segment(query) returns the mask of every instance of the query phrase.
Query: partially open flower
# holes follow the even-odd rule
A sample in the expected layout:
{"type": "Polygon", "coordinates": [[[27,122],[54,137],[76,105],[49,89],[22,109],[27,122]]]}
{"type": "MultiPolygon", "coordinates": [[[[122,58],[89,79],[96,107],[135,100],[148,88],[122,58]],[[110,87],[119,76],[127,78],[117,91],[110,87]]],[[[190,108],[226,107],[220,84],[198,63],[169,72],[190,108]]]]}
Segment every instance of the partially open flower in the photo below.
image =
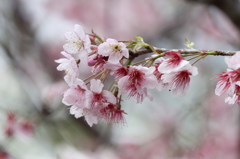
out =
{"type": "Polygon", "coordinates": [[[67,42],[63,47],[66,52],[72,54],[76,54],[78,55],[80,60],[84,62],[88,61],[87,60],[88,53],[92,50],[90,49],[91,45],[91,42],[89,37],[85,32],[81,26],[76,24],[73,31],[66,31],[65,33],[65,37],[67,42]]]}

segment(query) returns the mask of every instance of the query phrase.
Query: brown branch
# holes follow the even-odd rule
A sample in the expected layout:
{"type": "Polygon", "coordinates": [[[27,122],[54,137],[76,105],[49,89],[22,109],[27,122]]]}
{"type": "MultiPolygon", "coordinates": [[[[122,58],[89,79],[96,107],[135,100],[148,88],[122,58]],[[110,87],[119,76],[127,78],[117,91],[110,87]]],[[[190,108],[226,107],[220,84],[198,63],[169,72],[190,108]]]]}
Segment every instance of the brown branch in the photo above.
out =
{"type": "MultiPolygon", "coordinates": [[[[173,51],[176,52],[180,52],[180,54],[189,55],[199,54],[203,53],[214,52],[213,56],[232,56],[238,51],[230,51],[214,50],[210,50],[194,49],[173,49],[159,48],[155,48],[155,49],[159,54],[161,53],[165,53],[173,51]]],[[[145,48],[147,49],[141,50],[139,51],[134,53],[133,51],[130,51],[130,56],[134,57],[138,57],[138,56],[150,53],[152,53],[152,50],[148,49],[150,48],[145,48]]]]}

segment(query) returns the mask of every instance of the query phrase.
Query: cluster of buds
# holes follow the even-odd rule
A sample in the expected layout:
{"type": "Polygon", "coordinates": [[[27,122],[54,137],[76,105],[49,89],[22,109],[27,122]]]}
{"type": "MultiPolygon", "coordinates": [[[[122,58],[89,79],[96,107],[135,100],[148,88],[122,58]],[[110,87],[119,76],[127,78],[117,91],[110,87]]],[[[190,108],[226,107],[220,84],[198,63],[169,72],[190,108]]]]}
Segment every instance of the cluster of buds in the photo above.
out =
{"type": "Polygon", "coordinates": [[[224,94],[226,91],[227,95],[227,98],[226,96],[225,102],[229,104],[240,104],[240,52],[237,52],[235,55],[230,58],[225,57],[225,61],[229,68],[226,72],[224,72],[218,77],[215,79],[219,79],[217,85],[216,84],[215,94],[219,96],[224,94]]]}
{"type": "Polygon", "coordinates": [[[70,106],[70,113],[77,118],[83,117],[84,116],[87,123],[91,126],[98,123],[98,120],[101,119],[108,123],[117,123],[123,125],[125,124],[124,114],[126,114],[122,108],[121,103],[123,99],[123,94],[127,98],[131,98],[135,99],[137,103],[142,103],[146,96],[151,100],[153,100],[149,89],[157,88],[159,91],[166,90],[171,90],[173,94],[181,97],[185,95],[190,83],[190,77],[198,74],[197,68],[191,65],[189,61],[185,60],[183,56],[178,51],[171,51],[163,53],[157,51],[151,46],[143,41],[141,37],[134,37],[138,40],[123,41],[119,41],[109,38],[105,40],[94,33],[90,34],[86,34],[83,28],[79,25],[75,25],[74,30],[65,32],[65,37],[67,42],[63,47],[64,51],[61,52],[64,57],[55,61],[60,64],[56,69],[60,71],[65,71],[66,74],[64,78],[69,87],[63,94],[63,99],[62,101],[65,105],[70,106]],[[156,54],[146,59],[133,63],[134,58],[137,56],[136,52],[142,49],[140,48],[147,48],[152,50],[156,54]],[[79,69],[84,69],[83,67],[91,67],[92,75],[84,79],[79,79],[79,69]],[[105,79],[110,76],[114,77],[112,83],[107,90],[104,85],[105,79]]]}

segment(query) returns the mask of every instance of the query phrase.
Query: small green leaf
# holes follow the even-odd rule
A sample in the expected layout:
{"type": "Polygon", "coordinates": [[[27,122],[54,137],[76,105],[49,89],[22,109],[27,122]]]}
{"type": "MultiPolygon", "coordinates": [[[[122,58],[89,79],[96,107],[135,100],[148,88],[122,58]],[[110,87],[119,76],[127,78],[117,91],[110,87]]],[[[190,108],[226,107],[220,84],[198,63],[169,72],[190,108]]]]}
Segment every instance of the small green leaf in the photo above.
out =
{"type": "Polygon", "coordinates": [[[189,40],[185,38],[185,42],[186,42],[184,45],[191,49],[193,49],[194,43],[189,41],[189,40]]]}
{"type": "Polygon", "coordinates": [[[138,40],[136,41],[143,42],[144,42],[142,37],[138,36],[133,36],[138,40]]]}
{"type": "Polygon", "coordinates": [[[126,48],[134,48],[137,43],[135,40],[133,43],[132,41],[129,45],[128,44],[126,48]]]}

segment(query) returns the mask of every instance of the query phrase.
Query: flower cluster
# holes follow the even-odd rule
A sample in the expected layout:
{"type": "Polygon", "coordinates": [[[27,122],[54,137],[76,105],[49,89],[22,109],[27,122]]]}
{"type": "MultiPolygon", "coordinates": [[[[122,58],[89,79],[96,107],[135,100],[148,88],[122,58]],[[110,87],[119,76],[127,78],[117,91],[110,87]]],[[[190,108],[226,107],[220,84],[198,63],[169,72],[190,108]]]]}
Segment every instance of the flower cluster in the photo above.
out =
{"type": "Polygon", "coordinates": [[[226,91],[227,95],[227,98],[226,96],[225,102],[229,104],[240,104],[240,52],[237,52],[235,55],[230,58],[225,57],[225,61],[229,68],[226,72],[223,72],[219,77],[215,78],[218,79],[217,86],[216,84],[215,94],[219,96],[223,95],[226,91]]]}
{"type": "Polygon", "coordinates": [[[120,42],[114,39],[109,38],[105,40],[94,33],[92,34],[86,34],[82,27],[79,25],[75,25],[74,31],[67,31],[65,35],[67,43],[63,46],[64,51],[61,54],[66,57],[55,61],[60,64],[56,69],[60,71],[65,71],[66,74],[64,78],[69,87],[70,88],[63,93],[63,98],[62,102],[66,105],[70,106],[70,113],[77,118],[84,116],[87,123],[91,126],[98,123],[99,118],[109,123],[114,123],[125,124],[124,114],[126,114],[122,108],[121,104],[123,95],[135,99],[137,103],[142,103],[146,96],[151,100],[153,99],[149,89],[157,88],[159,91],[166,90],[171,90],[173,95],[184,96],[189,87],[190,77],[198,74],[197,68],[193,66],[178,52],[171,51],[163,54],[158,54],[139,62],[133,63],[134,57],[131,56],[129,52],[133,52],[137,49],[141,49],[141,45],[148,46],[142,40],[135,42],[130,41],[120,42]],[[79,78],[79,64],[81,63],[86,67],[91,67],[92,75],[83,80],[79,78]],[[108,76],[113,76],[113,80],[108,90],[105,89],[104,82],[108,76]],[[168,59],[163,59],[164,55],[168,59]]]}

